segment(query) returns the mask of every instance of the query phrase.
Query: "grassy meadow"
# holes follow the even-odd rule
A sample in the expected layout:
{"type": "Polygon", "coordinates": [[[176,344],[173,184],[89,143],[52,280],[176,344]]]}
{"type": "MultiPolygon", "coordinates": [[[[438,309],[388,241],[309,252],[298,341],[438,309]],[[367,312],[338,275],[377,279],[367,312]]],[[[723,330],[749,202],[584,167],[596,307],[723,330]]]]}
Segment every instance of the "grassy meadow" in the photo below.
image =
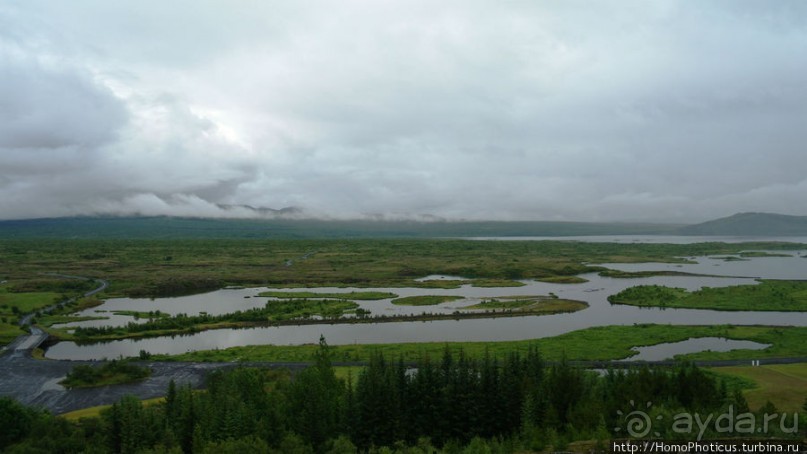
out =
{"type": "Polygon", "coordinates": [[[803,406],[807,401],[807,363],[793,364],[767,365],[754,367],[748,366],[738,366],[714,368],[710,370],[722,376],[733,377],[739,377],[751,383],[751,387],[742,390],[750,408],[756,410],[763,406],[768,402],[773,403],[779,411],[792,412],[799,412],[804,410],[803,406]]]}
{"type": "Polygon", "coordinates": [[[0,285],[0,345],[9,343],[23,332],[17,324],[21,315],[39,310],[61,300],[61,294],[51,291],[42,291],[20,292],[7,283],[0,285]]]}
{"type": "Polygon", "coordinates": [[[603,269],[591,264],[611,262],[687,262],[681,257],[710,254],[735,254],[748,249],[793,249],[786,243],[747,243],[743,244],[705,243],[683,245],[655,244],[584,243],[553,241],[480,241],[445,239],[354,239],[342,240],[176,239],[172,240],[76,239],[7,240],[0,240],[0,278],[16,286],[42,277],[39,273],[51,272],[107,279],[111,284],[105,295],[143,297],[191,294],[232,285],[257,285],[299,287],[396,287],[457,285],[449,281],[418,283],[415,279],[434,274],[461,276],[467,279],[515,280],[520,279],[570,279],[579,274],[603,269]]]}
{"type": "Polygon", "coordinates": [[[807,311],[807,281],[762,280],[759,285],[744,285],[714,288],[704,288],[690,293],[684,289],[653,285],[632,287],[609,297],[610,302],[616,304],[624,304],[642,307],[659,307],[742,311],[785,311],[802,312],[807,311]]]}

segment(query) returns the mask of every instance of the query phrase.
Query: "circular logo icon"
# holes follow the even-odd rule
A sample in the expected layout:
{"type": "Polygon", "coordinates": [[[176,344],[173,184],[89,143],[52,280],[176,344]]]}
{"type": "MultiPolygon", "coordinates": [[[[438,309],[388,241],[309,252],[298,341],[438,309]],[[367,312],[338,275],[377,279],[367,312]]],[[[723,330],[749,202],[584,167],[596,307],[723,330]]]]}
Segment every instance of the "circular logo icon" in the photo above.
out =
{"type": "MultiPolygon", "coordinates": [[[[630,438],[642,438],[648,435],[652,429],[652,419],[646,411],[652,406],[652,402],[647,402],[644,409],[635,409],[636,407],[635,402],[631,399],[630,404],[634,410],[626,414],[621,411],[617,411],[617,416],[624,417],[625,431],[630,438]]],[[[614,432],[622,432],[623,428],[621,427],[616,427],[614,432]]],[[[659,432],[655,432],[654,435],[659,436],[659,432]]],[[[660,419],[661,415],[657,418],[660,419]]]]}

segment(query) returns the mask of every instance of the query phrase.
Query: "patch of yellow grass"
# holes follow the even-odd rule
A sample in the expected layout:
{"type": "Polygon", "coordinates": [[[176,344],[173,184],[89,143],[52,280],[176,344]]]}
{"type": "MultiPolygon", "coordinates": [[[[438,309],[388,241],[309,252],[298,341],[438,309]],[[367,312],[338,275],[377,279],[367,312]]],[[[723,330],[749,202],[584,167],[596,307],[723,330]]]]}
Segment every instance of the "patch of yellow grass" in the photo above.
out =
{"type": "Polygon", "coordinates": [[[19,326],[9,323],[0,323],[0,345],[4,345],[11,342],[19,336],[25,334],[25,332],[21,330],[19,326]]]}
{"type": "Polygon", "coordinates": [[[716,372],[730,375],[734,375],[751,380],[756,383],[757,387],[743,391],[744,395],[751,409],[755,410],[764,405],[768,401],[772,402],[780,411],[792,412],[801,410],[807,396],[807,363],[793,364],[769,365],[755,367],[747,366],[737,366],[714,368],[716,372]]]}
{"type": "Polygon", "coordinates": [[[360,374],[365,367],[363,366],[334,366],[333,368],[335,376],[339,379],[347,381],[348,377],[350,376],[354,386],[357,381],[360,374]]]}
{"type": "MultiPolygon", "coordinates": [[[[77,421],[82,418],[92,418],[100,416],[101,411],[111,407],[111,405],[101,405],[77,410],[59,415],[62,417],[70,421],[77,421]]],[[[164,397],[156,397],[158,398],[147,399],[142,401],[144,406],[149,406],[166,401],[164,397]]]]}

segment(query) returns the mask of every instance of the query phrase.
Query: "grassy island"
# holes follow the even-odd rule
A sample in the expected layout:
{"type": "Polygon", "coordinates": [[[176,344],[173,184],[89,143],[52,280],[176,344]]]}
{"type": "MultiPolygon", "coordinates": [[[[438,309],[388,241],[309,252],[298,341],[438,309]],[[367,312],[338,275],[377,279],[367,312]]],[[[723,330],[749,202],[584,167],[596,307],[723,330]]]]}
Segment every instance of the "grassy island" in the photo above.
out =
{"type": "Polygon", "coordinates": [[[269,297],[287,299],[323,298],[328,298],[352,300],[378,300],[395,298],[399,295],[389,292],[376,292],[372,291],[360,292],[345,292],[339,293],[317,292],[301,292],[279,291],[268,291],[257,294],[261,297],[269,297]]]}
{"type": "Polygon", "coordinates": [[[692,293],[684,289],[653,285],[644,285],[629,288],[607,298],[611,303],[647,307],[703,309],[734,311],[807,311],[807,281],[792,281],[762,280],[759,285],[744,285],[714,288],[706,287],[692,293]]]}
{"type": "Polygon", "coordinates": [[[447,302],[463,299],[465,298],[461,296],[454,296],[446,295],[442,296],[434,295],[420,295],[414,296],[392,299],[391,304],[406,306],[428,306],[441,304],[447,302]]]}
{"type": "Polygon", "coordinates": [[[574,312],[588,307],[588,304],[580,301],[561,299],[543,296],[505,296],[482,301],[483,302],[465,307],[461,309],[480,310],[502,310],[535,313],[551,313],[574,312]]]}
{"type": "Polygon", "coordinates": [[[65,379],[59,383],[68,388],[87,388],[132,382],[144,379],[151,375],[151,369],[133,364],[127,360],[112,360],[100,366],[80,365],[76,365],[67,375],[65,379]]]}

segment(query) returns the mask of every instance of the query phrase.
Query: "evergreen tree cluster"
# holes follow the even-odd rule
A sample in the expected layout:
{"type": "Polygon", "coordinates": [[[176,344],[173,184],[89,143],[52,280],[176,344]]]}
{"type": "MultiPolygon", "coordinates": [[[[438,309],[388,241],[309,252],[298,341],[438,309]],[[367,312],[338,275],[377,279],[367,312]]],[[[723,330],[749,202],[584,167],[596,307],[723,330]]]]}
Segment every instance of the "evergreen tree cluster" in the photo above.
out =
{"type": "Polygon", "coordinates": [[[561,449],[573,440],[609,440],[635,402],[652,402],[652,412],[718,412],[730,405],[747,405],[739,392],[731,396],[714,378],[693,366],[683,365],[676,368],[639,368],[601,373],[576,368],[564,361],[547,366],[536,349],[499,359],[488,356],[477,360],[447,350],[437,362],[425,356],[416,366],[377,354],[357,376],[338,380],[330,363],[328,348],[323,339],[314,365],[292,376],[275,370],[240,368],[211,372],[205,392],[170,383],[164,403],[146,406],[136,398],[127,396],[97,417],[73,423],[22,406],[9,399],[0,399],[0,450],[11,452],[179,452],[192,453],[219,452],[330,452],[437,452],[509,452],[523,450],[561,449]]]}

